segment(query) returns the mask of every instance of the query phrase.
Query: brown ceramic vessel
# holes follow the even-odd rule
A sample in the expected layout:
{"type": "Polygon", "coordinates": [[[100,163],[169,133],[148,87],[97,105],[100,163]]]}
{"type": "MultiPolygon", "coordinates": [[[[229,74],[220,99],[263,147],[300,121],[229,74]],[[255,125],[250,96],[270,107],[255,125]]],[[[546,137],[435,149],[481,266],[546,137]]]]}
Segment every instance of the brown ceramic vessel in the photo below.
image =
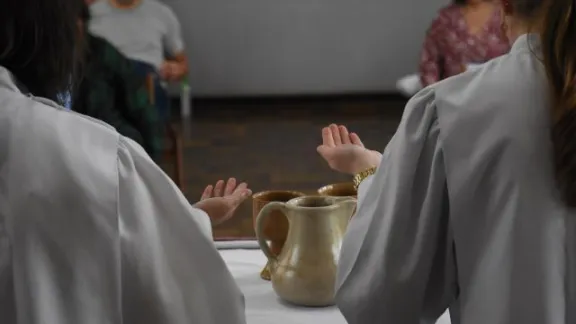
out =
{"type": "Polygon", "coordinates": [[[340,183],[330,184],[322,187],[317,190],[318,194],[322,196],[348,197],[357,197],[357,192],[352,182],[346,182],[344,183],[340,183]]]}

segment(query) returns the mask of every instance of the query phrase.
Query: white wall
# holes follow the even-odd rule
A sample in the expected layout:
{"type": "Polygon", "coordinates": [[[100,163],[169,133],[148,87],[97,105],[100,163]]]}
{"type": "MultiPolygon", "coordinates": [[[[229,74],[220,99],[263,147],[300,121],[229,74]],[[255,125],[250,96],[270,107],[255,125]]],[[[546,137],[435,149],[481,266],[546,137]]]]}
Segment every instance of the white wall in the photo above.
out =
{"type": "Polygon", "coordinates": [[[415,71],[421,44],[426,29],[439,8],[450,0],[162,0],[173,8],[181,21],[191,65],[191,83],[196,96],[318,94],[393,91],[396,80],[404,75],[415,71]]]}

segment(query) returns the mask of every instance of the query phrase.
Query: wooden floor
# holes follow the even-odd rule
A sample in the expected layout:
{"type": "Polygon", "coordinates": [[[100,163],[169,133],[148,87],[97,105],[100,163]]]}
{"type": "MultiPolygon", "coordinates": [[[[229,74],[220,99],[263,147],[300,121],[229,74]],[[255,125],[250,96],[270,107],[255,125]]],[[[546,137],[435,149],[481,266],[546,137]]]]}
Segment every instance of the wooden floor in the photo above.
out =
{"type": "MultiPolygon", "coordinates": [[[[194,103],[194,117],[191,122],[182,123],[185,139],[185,176],[187,184],[186,195],[191,202],[196,201],[206,185],[231,176],[247,182],[254,192],[273,189],[290,189],[313,193],[318,188],[326,184],[350,180],[349,178],[331,171],[315,151],[321,140],[320,128],[330,123],[342,123],[360,135],[366,146],[382,150],[396,130],[406,100],[388,96],[379,97],[337,98],[205,100],[194,103]]],[[[215,229],[214,234],[217,239],[254,237],[251,200],[240,207],[235,218],[215,229]]]]}

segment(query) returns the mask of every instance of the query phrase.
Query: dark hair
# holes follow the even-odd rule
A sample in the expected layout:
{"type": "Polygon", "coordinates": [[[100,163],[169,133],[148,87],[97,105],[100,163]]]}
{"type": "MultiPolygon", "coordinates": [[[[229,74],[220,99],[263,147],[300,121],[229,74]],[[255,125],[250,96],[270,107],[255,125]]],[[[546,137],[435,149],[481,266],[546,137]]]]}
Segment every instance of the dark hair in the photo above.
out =
{"type": "Polygon", "coordinates": [[[54,100],[58,100],[60,94],[69,90],[78,72],[79,64],[79,57],[76,53],[80,31],[78,27],[78,16],[83,0],[3,0],[0,12],[0,65],[8,69],[32,94],[54,100]]]}
{"type": "Polygon", "coordinates": [[[571,207],[576,207],[576,16],[574,0],[511,0],[513,14],[521,18],[532,20],[540,19],[542,23],[540,33],[543,61],[548,78],[553,102],[551,114],[552,126],[551,131],[556,179],[563,199],[571,207]]]}
{"type": "Polygon", "coordinates": [[[89,6],[84,0],[80,9],[80,16],[79,14],[80,19],[84,22],[88,22],[91,18],[91,16],[89,6]]]}

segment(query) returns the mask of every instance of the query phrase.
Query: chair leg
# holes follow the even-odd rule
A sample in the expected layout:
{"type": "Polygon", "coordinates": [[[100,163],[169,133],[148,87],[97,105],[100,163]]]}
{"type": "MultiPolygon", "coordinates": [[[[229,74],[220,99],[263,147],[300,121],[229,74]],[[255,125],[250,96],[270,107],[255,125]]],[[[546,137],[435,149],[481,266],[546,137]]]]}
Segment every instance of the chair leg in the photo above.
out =
{"type": "Polygon", "coordinates": [[[174,168],[175,181],[177,185],[183,193],[185,190],[185,184],[183,172],[183,147],[182,138],[179,136],[175,136],[174,147],[174,155],[175,159],[174,168]]]}

